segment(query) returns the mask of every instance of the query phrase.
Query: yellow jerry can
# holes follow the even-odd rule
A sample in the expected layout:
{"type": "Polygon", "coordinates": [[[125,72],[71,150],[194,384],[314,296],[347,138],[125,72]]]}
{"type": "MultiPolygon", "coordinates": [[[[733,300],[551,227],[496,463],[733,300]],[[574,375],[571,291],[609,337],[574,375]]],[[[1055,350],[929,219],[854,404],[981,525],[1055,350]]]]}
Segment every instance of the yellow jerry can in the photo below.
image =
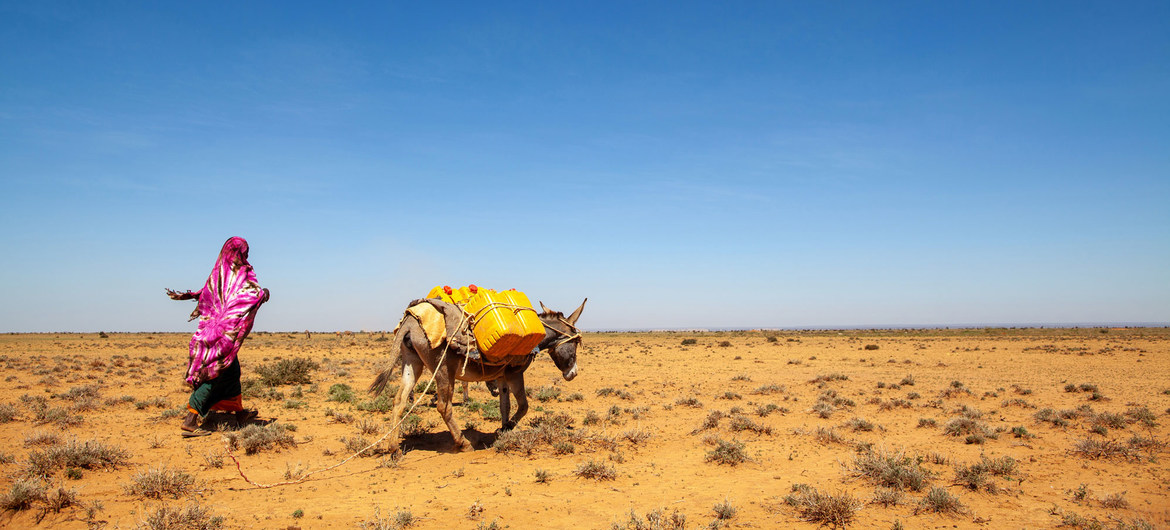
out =
{"type": "Polygon", "coordinates": [[[543,325],[530,305],[524,303],[527,297],[515,296],[518,291],[499,293],[490,289],[479,288],[476,294],[468,300],[465,310],[472,315],[472,331],[483,357],[490,361],[499,361],[510,355],[525,355],[538,345],[544,336],[543,325]]]}

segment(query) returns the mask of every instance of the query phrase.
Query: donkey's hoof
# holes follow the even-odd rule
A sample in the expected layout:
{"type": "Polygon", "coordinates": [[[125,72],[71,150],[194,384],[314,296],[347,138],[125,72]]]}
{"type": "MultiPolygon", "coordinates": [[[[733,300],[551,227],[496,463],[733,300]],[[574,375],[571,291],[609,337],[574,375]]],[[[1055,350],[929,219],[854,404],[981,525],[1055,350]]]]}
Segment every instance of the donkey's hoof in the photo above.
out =
{"type": "Polygon", "coordinates": [[[473,445],[468,440],[464,439],[455,444],[455,452],[462,452],[473,451],[474,449],[473,445]]]}

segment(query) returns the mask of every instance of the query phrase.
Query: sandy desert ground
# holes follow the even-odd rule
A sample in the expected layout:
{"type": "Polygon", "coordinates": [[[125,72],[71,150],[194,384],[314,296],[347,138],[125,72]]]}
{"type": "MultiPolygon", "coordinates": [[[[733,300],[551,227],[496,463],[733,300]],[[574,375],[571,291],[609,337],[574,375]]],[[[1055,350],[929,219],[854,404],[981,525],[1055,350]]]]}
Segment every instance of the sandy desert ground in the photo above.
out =
{"type": "Polygon", "coordinates": [[[0,526],[71,528],[164,528],[166,523],[232,528],[810,528],[844,522],[855,528],[1170,528],[1170,329],[1013,329],[612,333],[588,333],[579,356],[580,377],[565,383],[546,355],[527,374],[532,409],[517,430],[498,436],[495,402],[483,385],[472,385],[470,402],[456,408],[458,422],[479,449],[457,454],[428,397],[410,420],[404,455],[363,455],[294,485],[258,489],[244,480],[225,449],[232,440],[242,470],[254,483],[276,483],[336,464],[386,431],[386,404],[363,393],[376,371],[382,368],[388,343],[381,333],[253,333],[241,353],[249,404],[274,423],[192,439],[178,436],[187,390],[183,384],[187,334],[0,334],[0,526]],[[309,377],[305,383],[267,386],[258,382],[262,373],[309,377]]]}

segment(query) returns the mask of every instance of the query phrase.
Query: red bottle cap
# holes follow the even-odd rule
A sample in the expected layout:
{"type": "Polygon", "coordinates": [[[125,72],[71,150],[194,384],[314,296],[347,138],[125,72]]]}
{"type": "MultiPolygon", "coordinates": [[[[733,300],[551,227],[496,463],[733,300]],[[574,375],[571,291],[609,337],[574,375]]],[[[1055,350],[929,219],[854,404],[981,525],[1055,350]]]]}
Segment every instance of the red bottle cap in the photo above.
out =
{"type": "Polygon", "coordinates": [[[444,285],[442,289],[443,289],[444,293],[448,295],[451,295],[452,291],[452,288],[449,286],[444,285]]]}
{"type": "Polygon", "coordinates": [[[478,288],[477,286],[473,284],[469,284],[468,288],[470,292],[474,293],[473,294],[478,292],[478,288]]]}

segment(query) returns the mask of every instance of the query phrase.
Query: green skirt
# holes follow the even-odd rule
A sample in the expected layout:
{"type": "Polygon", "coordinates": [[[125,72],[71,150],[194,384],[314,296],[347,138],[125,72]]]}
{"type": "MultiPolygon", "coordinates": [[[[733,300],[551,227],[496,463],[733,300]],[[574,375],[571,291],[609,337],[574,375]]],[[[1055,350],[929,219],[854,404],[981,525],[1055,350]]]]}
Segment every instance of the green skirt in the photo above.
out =
{"type": "Polygon", "coordinates": [[[240,401],[236,399],[241,395],[242,390],[241,383],[241,369],[237,358],[215,378],[204,382],[195,387],[189,399],[189,408],[195,411],[201,416],[205,416],[219,402],[229,400],[240,401]]]}

